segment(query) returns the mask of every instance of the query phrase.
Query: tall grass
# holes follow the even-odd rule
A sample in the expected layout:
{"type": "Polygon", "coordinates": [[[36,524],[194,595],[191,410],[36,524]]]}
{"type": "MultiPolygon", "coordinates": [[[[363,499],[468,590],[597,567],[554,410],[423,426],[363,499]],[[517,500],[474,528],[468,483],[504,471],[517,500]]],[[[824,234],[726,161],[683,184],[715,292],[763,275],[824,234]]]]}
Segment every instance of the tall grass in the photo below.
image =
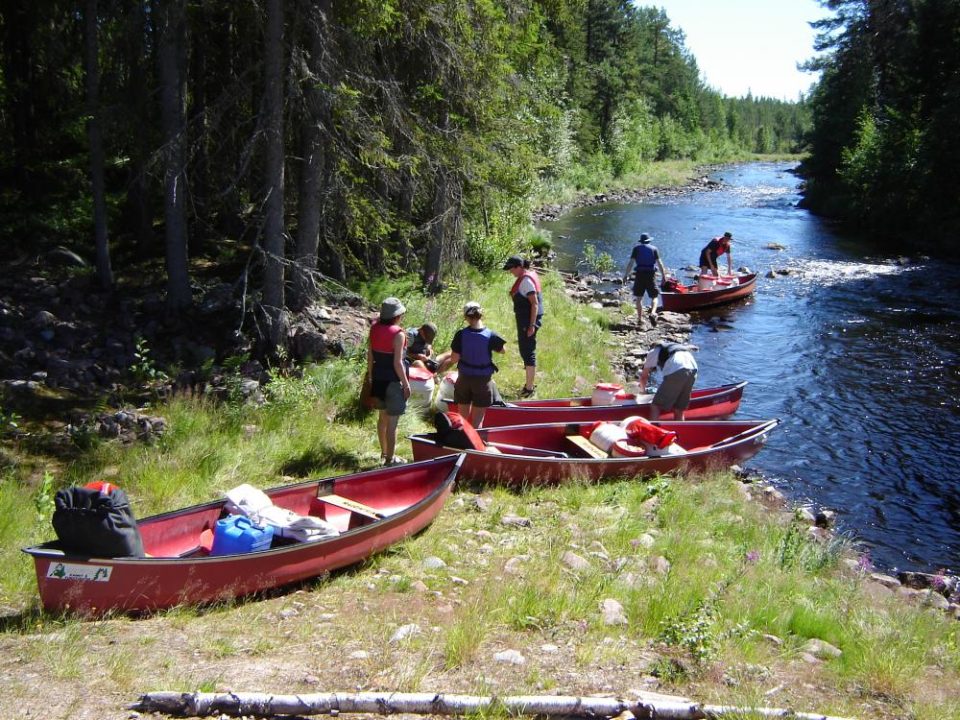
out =
{"type": "MultiPolygon", "coordinates": [[[[527,489],[482,488],[459,491],[427,531],[353,569],[306,586],[297,596],[302,622],[291,619],[283,642],[333,644],[385,649],[369,659],[368,671],[396,689],[419,689],[437,674],[459,673],[481,687],[492,648],[519,647],[530,658],[544,642],[560,646],[564,662],[587,677],[617,664],[629,667],[628,649],[656,649],[661,656],[655,671],[666,689],[684,689],[693,682],[702,700],[760,699],[767,687],[751,668],[764,667],[781,677],[802,676],[793,691],[812,685],[844,714],[857,714],[853,697],[895,708],[905,717],[951,716],[960,684],[960,631],[956,622],[893,597],[868,599],[861,593],[862,577],[844,574],[837,560],[847,549],[845,542],[818,543],[787,513],[772,513],[745,499],[731,475],[721,473],[527,489]],[[813,666],[801,660],[804,644],[813,637],[832,643],[843,655],[813,666]],[[432,628],[396,646],[386,642],[398,626],[413,622],[432,628]],[[606,625],[599,608],[609,598],[622,604],[628,624],[606,625]],[[336,613],[338,627],[326,630],[310,613],[336,613]],[[448,608],[442,619],[427,599],[436,595],[448,608]],[[510,514],[529,518],[527,527],[504,524],[510,514]],[[584,568],[571,562],[571,553],[585,560],[584,568]],[[423,562],[435,555],[445,566],[423,562]]],[[[362,360],[359,354],[305,369],[301,378],[277,376],[266,391],[266,404],[218,403],[199,397],[175,397],[150,411],[167,418],[169,431],[152,445],[92,444],[68,468],[48,470],[45,485],[35,463],[8,466],[0,480],[0,603],[22,610],[22,620],[5,628],[14,650],[59,678],[78,679],[115,624],[104,624],[96,637],[85,624],[37,613],[32,566],[17,548],[51,536],[48,499],[53,488],[106,476],[127,489],[139,516],[213,498],[243,481],[266,488],[287,476],[307,478],[374,466],[378,458],[374,418],[354,412],[362,360]],[[27,636],[43,633],[42,644],[27,636]]],[[[540,339],[538,388],[543,396],[569,394],[612,376],[599,314],[568,302],[556,277],[546,275],[547,314],[540,339]]],[[[276,606],[251,600],[200,613],[183,608],[166,613],[157,624],[187,639],[208,662],[253,654],[267,658],[285,651],[273,631],[276,606]],[[222,628],[248,628],[241,644],[222,628]]],[[[460,286],[431,299],[384,284],[378,292],[403,296],[409,326],[429,319],[439,324],[438,350],[447,348],[465,300],[476,299],[487,309],[487,323],[511,340],[513,327],[506,273],[487,278],[467,273],[460,286]]],[[[186,690],[218,686],[218,673],[150,665],[151,649],[121,639],[107,657],[108,676],[122,687],[138,674],[162,679],[186,690]]],[[[512,343],[497,378],[507,397],[522,383],[522,364],[512,343]]],[[[525,672],[528,692],[554,685],[533,661],[525,672]]],[[[429,427],[426,418],[412,411],[401,420],[401,435],[429,427]]]]}

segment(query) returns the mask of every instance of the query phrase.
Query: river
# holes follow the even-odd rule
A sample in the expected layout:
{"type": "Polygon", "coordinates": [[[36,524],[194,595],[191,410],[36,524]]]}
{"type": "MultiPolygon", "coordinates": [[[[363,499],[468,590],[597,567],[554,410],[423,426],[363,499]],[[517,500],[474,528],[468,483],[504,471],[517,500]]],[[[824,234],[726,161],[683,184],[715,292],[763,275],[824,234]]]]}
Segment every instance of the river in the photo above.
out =
{"type": "Polygon", "coordinates": [[[960,571],[960,406],[960,267],[925,258],[903,265],[838,232],[828,223],[798,206],[800,182],[783,163],[752,163],[716,171],[711,178],[723,182],[723,189],[629,204],[608,204],[577,209],[541,226],[551,231],[561,269],[573,270],[587,242],[612,255],[621,269],[639,233],[650,233],[668,268],[685,278],[709,238],[732,231],[734,266],[760,271],[754,298],[694,316],[693,342],[699,346],[699,386],[706,387],[742,379],[749,380],[739,416],[783,420],[764,449],[748,465],[770,478],[793,501],[838,511],[838,529],[858,539],[877,568],[960,571]],[[771,269],[790,271],[773,279],[765,276],[771,269]]]}

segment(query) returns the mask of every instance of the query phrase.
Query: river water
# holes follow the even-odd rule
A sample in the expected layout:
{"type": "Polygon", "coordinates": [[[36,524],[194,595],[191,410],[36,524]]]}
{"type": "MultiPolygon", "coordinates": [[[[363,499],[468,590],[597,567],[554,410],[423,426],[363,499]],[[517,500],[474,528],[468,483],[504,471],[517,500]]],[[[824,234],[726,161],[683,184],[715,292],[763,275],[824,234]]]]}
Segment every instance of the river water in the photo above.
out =
{"type": "Polygon", "coordinates": [[[587,242],[613,257],[621,269],[639,233],[649,232],[667,267],[683,279],[709,238],[732,231],[734,268],[745,266],[760,273],[754,298],[696,315],[692,341],[700,347],[698,386],[705,387],[743,379],[749,380],[739,415],[757,418],[779,417],[783,422],[749,466],[767,475],[792,500],[838,511],[838,529],[858,539],[875,565],[888,570],[960,571],[960,266],[925,259],[903,265],[846,236],[799,206],[799,181],[785,164],[757,163],[722,169],[711,176],[724,184],[723,189],[626,205],[609,204],[578,209],[542,226],[552,232],[560,268],[573,270],[587,242]],[[790,271],[767,279],[770,269],[790,271]]]}

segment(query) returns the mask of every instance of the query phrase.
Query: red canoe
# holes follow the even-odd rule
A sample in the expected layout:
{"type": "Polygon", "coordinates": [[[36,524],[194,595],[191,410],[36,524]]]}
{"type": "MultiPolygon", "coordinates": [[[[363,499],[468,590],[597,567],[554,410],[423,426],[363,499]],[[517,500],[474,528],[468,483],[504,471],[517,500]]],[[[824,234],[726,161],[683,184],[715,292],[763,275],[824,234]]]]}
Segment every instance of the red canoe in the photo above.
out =
{"type": "MultiPolygon", "coordinates": [[[[562,422],[618,421],[630,416],[650,417],[652,395],[640,395],[638,402],[610,405],[591,405],[591,397],[582,397],[518,401],[502,406],[492,406],[487,409],[482,423],[483,427],[499,427],[509,425],[562,422]]],[[[690,405],[685,413],[685,418],[692,420],[715,420],[729,418],[738,410],[747,381],[692,391],[690,405]]],[[[667,420],[673,419],[673,411],[661,414],[660,419],[667,420]]]]}
{"type": "Polygon", "coordinates": [[[137,612],[227,600],[318,576],[325,572],[351,565],[425,528],[440,511],[451,492],[463,456],[450,456],[430,462],[393,466],[355,474],[304,482],[264,491],[275,505],[299,514],[319,516],[341,531],[338,536],[307,542],[274,539],[272,548],[239,554],[209,556],[201,541],[224,512],[224,501],[216,501],[146,518],[137,522],[148,558],[94,558],[65,553],[56,541],[23,549],[33,557],[42,604],[49,611],[69,611],[96,616],[112,611],[137,612]]]}
{"type": "MultiPolygon", "coordinates": [[[[757,276],[756,272],[744,275],[736,276],[737,283],[719,284],[714,289],[704,290],[699,290],[697,284],[686,285],[687,292],[675,292],[661,291],[660,296],[663,310],[675,312],[689,312],[730,302],[746,297],[754,292],[757,276]]],[[[731,276],[723,276],[720,280],[726,280],[731,276]]]]}
{"type": "Polygon", "coordinates": [[[580,435],[581,427],[590,423],[554,423],[479,429],[478,433],[485,443],[498,449],[500,453],[450,448],[438,444],[435,432],[411,436],[414,457],[418,460],[438,457],[451,453],[464,453],[466,457],[459,478],[512,485],[557,483],[577,479],[592,481],[616,477],[645,476],[679,470],[700,470],[712,467],[725,467],[749,458],[758,452],[779,420],[655,422],[662,428],[676,432],[678,444],[689,451],[685,454],[660,457],[594,457],[580,435]]]}

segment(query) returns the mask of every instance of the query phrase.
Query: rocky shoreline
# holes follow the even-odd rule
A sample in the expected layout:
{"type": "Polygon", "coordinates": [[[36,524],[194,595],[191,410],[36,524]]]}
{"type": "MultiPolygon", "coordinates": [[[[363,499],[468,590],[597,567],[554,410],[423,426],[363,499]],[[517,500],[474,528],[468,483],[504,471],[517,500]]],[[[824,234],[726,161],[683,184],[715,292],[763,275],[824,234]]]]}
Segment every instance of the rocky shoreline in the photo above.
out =
{"type": "Polygon", "coordinates": [[[696,192],[722,189],[723,184],[708,177],[705,173],[716,168],[710,166],[697,167],[698,177],[683,186],[630,189],[613,189],[603,193],[581,193],[571,201],[563,203],[548,203],[533,211],[532,216],[533,222],[553,221],[574,208],[597,205],[610,202],[621,203],[635,203],[652,198],[676,197],[696,192]]]}
{"type": "MultiPolygon", "coordinates": [[[[581,275],[562,274],[566,294],[573,300],[610,314],[609,329],[617,345],[614,364],[619,374],[617,380],[626,385],[638,378],[648,351],[657,341],[688,342],[692,335],[693,321],[687,313],[661,312],[655,328],[647,322],[643,328],[637,327],[633,296],[629,285],[622,283],[619,274],[592,274],[581,275]],[[630,309],[624,312],[625,304],[630,309]]],[[[865,555],[843,558],[844,569],[859,576],[869,585],[868,592],[873,595],[897,594],[907,600],[937,609],[960,621],[960,576],[944,572],[937,574],[901,571],[894,575],[877,571],[865,555]]],[[[833,528],[837,513],[833,510],[805,505],[794,507],[783,493],[768,479],[759,474],[734,466],[733,471],[741,481],[740,489],[748,500],[760,502],[788,522],[798,519],[806,523],[808,536],[816,542],[825,544],[836,540],[833,528]]]]}

